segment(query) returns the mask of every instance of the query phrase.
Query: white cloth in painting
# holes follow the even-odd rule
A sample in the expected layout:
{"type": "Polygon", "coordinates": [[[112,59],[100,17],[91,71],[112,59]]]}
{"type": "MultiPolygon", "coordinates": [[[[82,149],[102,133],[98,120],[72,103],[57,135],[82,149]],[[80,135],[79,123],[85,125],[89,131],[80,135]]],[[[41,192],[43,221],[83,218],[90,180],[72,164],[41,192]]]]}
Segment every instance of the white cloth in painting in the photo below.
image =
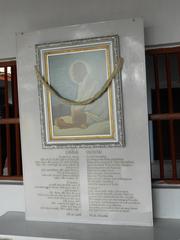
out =
{"type": "MultiPolygon", "coordinates": [[[[98,80],[100,80],[95,78],[94,74],[89,74],[87,65],[83,62],[79,61],[72,64],[71,69],[71,76],[72,80],[78,84],[78,88],[77,93],[76,100],[80,101],[93,97],[101,88],[103,84],[98,81],[98,80]]],[[[91,104],[90,104],[83,106],[72,106],[71,112],[72,111],[76,110],[80,110],[86,113],[87,119],[87,124],[90,125],[94,123],[103,121],[108,120],[108,108],[107,93],[106,93],[97,100],[91,104]]]]}

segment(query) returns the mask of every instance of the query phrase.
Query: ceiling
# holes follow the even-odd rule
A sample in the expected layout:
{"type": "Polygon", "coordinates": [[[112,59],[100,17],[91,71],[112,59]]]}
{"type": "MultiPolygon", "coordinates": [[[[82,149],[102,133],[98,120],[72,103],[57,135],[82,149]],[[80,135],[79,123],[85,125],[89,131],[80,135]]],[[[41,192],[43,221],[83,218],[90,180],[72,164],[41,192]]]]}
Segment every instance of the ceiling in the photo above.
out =
{"type": "Polygon", "coordinates": [[[16,55],[16,40],[15,33],[20,32],[27,32],[52,27],[78,24],[116,19],[127,18],[141,17],[144,19],[145,27],[145,41],[146,45],[152,45],[161,43],[180,42],[180,33],[179,29],[180,17],[180,0],[0,0],[0,59],[5,58],[9,58],[16,55]]]}
{"type": "Polygon", "coordinates": [[[23,31],[32,30],[54,26],[58,26],[99,21],[114,19],[140,17],[144,18],[146,28],[147,27],[151,27],[157,24],[162,24],[169,20],[169,16],[173,16],[174,21],[179,20],[180,0],[0,0],[0,30],[3,26],[10,27],[16,31],[23,31]]]}

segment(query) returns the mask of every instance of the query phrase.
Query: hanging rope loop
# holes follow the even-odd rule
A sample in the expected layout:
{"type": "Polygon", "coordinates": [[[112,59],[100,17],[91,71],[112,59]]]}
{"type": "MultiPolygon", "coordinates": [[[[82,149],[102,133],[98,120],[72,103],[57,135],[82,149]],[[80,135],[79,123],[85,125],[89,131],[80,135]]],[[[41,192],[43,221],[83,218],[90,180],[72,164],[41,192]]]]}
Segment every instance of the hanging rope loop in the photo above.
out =
{"type": "Polygon", "coordinates": [[[75,105],[87,105],[92,103],[101,97],[108,89],[111,84],[113,79],[115,79],[117,75],[122,69],[124,60],[120,57],[117,61],[116,63],[113,71],[100,90],[94,94],[95,95],[87,99],[79,101],[77,100],[73,100],[65,97],[60,94],[52,85],[48,83],[45,78],[41,75],[37,65],[35,65],[35,71],[37,79],[37,80],[41,82],[48,91],[54,95],[64,103],[66,104],[75,105]]]}

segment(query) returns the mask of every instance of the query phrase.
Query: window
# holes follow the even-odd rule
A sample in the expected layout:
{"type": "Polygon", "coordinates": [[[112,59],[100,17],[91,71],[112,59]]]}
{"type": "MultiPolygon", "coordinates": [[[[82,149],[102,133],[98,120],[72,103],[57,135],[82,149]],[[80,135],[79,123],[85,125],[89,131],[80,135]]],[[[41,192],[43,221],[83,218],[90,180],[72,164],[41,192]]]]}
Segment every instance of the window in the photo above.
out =
{"type": "Polygon", "coordinates": [[[179,182],[180,178],[180,47],[174,47],[170,48],[164,48],[148,49],[146,52],[146,62],[147,76],[148,94],[149,116],[150,124],[149,122],[150,136],[151,154],[152,176],[153,180],[162,180],[166,182],[174,183],[179,182]]]}
{"type": "MultiPolygon", "coordinates": [[[[170,48],[164,48],[146,49],[146,61],[147,77],[148,95],[149,122],[151,153],[152,179],[175,183],[180,181],[180,47],[174,47],[170,48]]],[[[17,84],[16,61],[9,61],[7,62],[0,62],[0,179],[22,180],[22,165],[20,139],[19,118],[18,101],[17,84]]]]}
{"type": "Polygon", "coordinates": [[[8,61],[6,62],[0,62],[0,179],[7,180],[5,179],[12,180],[22,180],[22,167],[21,154],[20,139],[19,116],[18,101],[17,84],[16,61],[8,61]]]}

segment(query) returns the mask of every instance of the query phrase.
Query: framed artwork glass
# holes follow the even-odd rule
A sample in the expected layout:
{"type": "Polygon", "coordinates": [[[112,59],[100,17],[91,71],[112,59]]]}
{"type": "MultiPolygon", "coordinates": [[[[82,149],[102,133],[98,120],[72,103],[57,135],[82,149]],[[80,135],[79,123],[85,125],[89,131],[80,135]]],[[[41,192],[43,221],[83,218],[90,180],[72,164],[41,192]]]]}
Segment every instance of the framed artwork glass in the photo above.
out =
{"type": "MultiPolygon", "coordinates": [[[[86,105],[75,105],[61,102],[58,98],[49,91],[39,82],[40,111],[41,115],[41,127],[43,147],[82,146],[103,146],[108,144],[125,146],[124,135],[123,112],[121,76],[119,72],[111,85],[105,93],[94,102],[86,105]]],[[[49,43],[36,45],[36,49],[37,63],[41,73],[45,80],[49,84],[58,92],[63,96],[71,100],[82,101],[92,97],[100,90],[113,71],[116,62],[120,55],[119,35],[110,36],[75,40],[53,43],[49,43]]]]}

